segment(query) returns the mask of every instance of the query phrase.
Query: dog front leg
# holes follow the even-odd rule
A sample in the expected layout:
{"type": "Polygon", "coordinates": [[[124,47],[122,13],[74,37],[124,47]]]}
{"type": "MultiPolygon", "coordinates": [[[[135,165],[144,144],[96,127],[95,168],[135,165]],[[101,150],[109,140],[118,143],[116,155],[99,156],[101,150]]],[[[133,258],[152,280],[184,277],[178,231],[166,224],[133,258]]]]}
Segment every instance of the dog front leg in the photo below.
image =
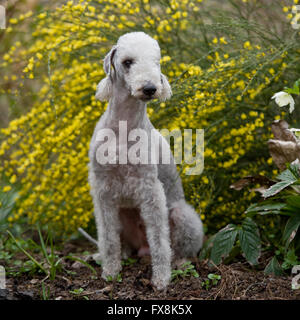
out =
{"type": "Polygon", "coordinates": [[[108,203],[102,202],[98,206],[98,213],[96,217],[98,233],[98,245],[100,253],[102,269],[102,276],[106,281],[110,277],[115,278],[121,270],[121,252],[120,229],[120,224],[117,206],[108,203]]]}
{"type": "Polygon", "coordinates": [[[144,221],[148,243],[149,245],[152,263],[152,282],[156,288],[160,290],[165,288],[169,283],[171,275],[171,253],[169,229],[168,213],[164,191],[161,183],[158,180],[153,187],[147,189],[144,193],[147,196],[141,204],[141,216],[144,221]]]}

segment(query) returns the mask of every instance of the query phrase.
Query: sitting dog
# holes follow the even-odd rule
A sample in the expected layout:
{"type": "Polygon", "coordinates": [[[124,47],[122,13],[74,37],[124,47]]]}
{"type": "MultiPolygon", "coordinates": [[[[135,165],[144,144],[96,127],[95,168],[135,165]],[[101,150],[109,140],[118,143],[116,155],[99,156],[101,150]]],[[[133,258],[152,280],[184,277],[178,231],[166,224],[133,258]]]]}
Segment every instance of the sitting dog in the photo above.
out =
{"type": "MultiPolygon", "coordinates": [[[[91,141],[89,155],[90,159],[89,172],[89,180],[94,207],[94,213],[97,227],[99,255],[102,262],[102,275],[104,279],[117,276],[121,269],[121,257],[130,255],[135,250],[139,256],[150,254],[152,265],[152,282],[156,288],[163,289],[169,284],[171,273],[171,260],[197,256],[203,241],[203,227],[199,216],[190,205],[186,203],[181,181],[168,143],[150,122],[146,110],[148,101],[157,98],[165,100],[171,97],[171,88],[166,77],[160,71],[160,50],[158,42],[143,32],[132,32],[121,36],[116,44],[106,56],[104,60],[104,69],[106,76],[97,86],[96,99],[109,101],[108,107],[97,124],[91,141]],[[153,153],[156,161],[144,163],[140,161],[129,161],[134,156],[130,149],[137,142],[133,137],[135,132],[146,132],[146,140],[143,140],[143,146],[151,144],[153,137],[159,142],[144,159],[153,160],[153,153]],[[162,163],[162,155],[155,152],[163,147],[163,152],[169,154],[171,160],[168,164],[162,163]]],[[[140,151],[140,158],[145,155],[140,151]]]]}

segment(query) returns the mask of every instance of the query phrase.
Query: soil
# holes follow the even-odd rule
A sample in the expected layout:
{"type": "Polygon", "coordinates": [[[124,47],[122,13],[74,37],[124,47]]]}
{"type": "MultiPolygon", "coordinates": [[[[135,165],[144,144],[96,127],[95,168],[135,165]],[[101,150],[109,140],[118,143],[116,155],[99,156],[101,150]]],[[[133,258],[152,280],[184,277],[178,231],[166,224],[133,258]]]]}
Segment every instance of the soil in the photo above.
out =
{"type": "MultiPolygon", "coordinates": [[[[44,298],[59,300],[74,300],[78,299],[93,300],[123,299],[138,300],[158,299],[169,300],[208,300],[220,299],[225,300],[268,300],[272,299],[287,300],[295,299],[300,300],[300,290],[291,290],[292,276],[285,276],[277,277],[270,275],[265,275],[262,270],[255,270],[245,262],[238,262],[227,265],[211,266],[207,261],[191,260],[199,277],[190,276],[174,278],[165,291],[157,291],[151,284],[151,262],[149,257],[136,258],[136,262],[123,266],[120,281],[106,282],[101,277],[101,267],[90,258],[88,262],[96,271],[96,275],[86,266],[77,261],[68,260],[64,259],[64,268],[73,273],[59,272],[54,280],[45,279],[45,275],[41,274],[30,275],[26,273],[14,277],[8,276],[6,282],[6,290],[0,290],[0,299],[18,300],[31,299],[29,300],[43,299],[42,283],[44,283],[44,298]],[[211,284],[206,288],[202,285],[211,273],[222,276],[216,285],[211,284]]],[[[69,242],[58,255],[65,256],[72,254],[86,261],[85,251],[94,252],[95,248],[88,244],[80,245],[75,242],[69,242]]]]}

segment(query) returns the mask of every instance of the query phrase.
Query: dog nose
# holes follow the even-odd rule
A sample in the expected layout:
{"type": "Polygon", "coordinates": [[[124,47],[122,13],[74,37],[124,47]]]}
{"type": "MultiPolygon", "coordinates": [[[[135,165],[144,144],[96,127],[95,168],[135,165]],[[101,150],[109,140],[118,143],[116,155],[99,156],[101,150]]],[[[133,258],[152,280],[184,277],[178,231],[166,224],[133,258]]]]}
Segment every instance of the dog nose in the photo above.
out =
{"type": "Polygon", "coordinates": [[[145,85],[143,88],[143,92],[145,95],[150,97],[150,96],[154,95],[154,94],[156,91],[157,90],[155,86],[151,84],[147,84],[149,85],[145,85]]]}

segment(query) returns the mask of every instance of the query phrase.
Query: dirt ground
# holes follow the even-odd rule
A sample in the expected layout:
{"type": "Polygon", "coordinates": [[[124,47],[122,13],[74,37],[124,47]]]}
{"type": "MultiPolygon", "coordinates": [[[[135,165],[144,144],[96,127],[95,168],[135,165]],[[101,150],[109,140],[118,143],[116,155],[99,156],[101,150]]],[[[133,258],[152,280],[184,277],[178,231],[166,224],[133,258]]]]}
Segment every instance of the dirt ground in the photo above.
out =
{"type": "MultiPolygon", "coordinates": [[[[29,300],[43,299],[42,280],[44,284],[44,298],[59,300],[72,300],[76,299],[95,300],[121,299],[140,300],[156,299],[173,300],[201,300],[205,299],[242,300],[254,299],[263,300],[277,299],[282,300],[300,299],[300,290],[291,290],[291,276],[285,277],[277,277],[264,274],[262,270],[255,270],[246,263],[239,262],[228,265],[210,266],[207,261],[200,261],[196,259],[192,261],[199,276],[198,278],[192,276],[174,279],[165,291],[161,292],[154,289],[150,283],[151,273],[150,257],[144,257],[131,264],[122,266],[122,280],[111,282],[105,282],[101,277],[101,267],[93,261],[88,261],[97,272],[96,276],[88,267],[80,263],[69,260],[64,260],[65,268],[73,273],[60,272],[52,282],[43,275],[36,275],[23,274],[18,277],[8,277],[6,283],[7,289],[0,292],[0,299],[17,300],[31,299],[29,300]],[[209,273],[220,275],[221,278],[216,285],[210,285],[207,289],[202,285],[207,279],[209,273]]],[[[65,256],[71,253],[84,259],[83,250],[92,252],[96,249],[87,244],[83,247],[75,243],[67,243],[60,254],[65,256]]]]}

